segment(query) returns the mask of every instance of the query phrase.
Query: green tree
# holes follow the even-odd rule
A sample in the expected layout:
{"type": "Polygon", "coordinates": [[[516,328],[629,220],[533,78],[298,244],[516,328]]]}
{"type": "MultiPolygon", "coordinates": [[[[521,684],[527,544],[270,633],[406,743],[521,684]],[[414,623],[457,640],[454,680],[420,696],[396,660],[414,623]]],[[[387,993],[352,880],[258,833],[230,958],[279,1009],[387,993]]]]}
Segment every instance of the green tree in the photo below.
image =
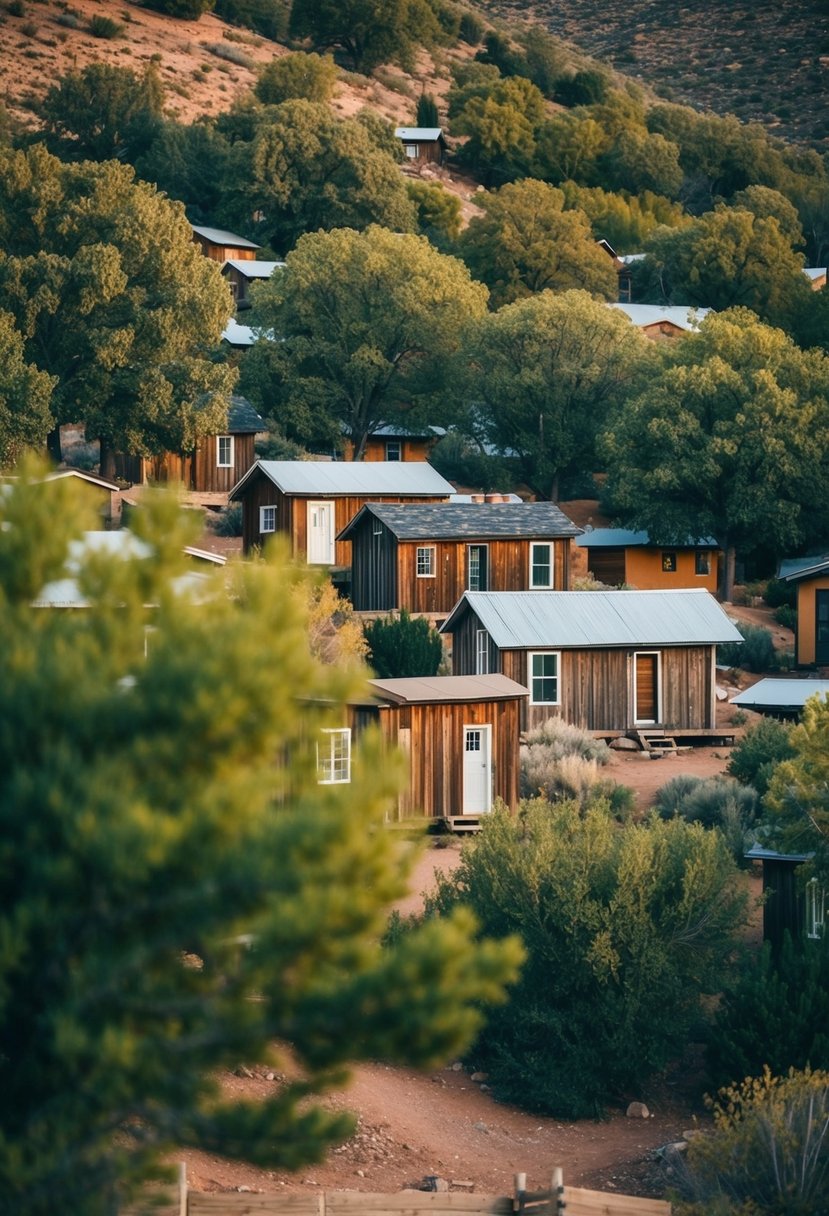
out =
{"type": "Polygon", "coordinates": [[[392,678],[436,675],[443,657],[443,646],[440,636],[424,617],[413,618],[404,608],[398,617],[379,618],[365,627],[365,637],[368,647],[367,660],[378,678],[392,678]]]}
{"type": "Polygon", "coordinates": [[[291,0],[216,0],[215,9],[216,15],[228,23],[247,27],[274,41],[287,42],[291,0]]]}
{"type": "Polygon", "coordinates": [[[203,13],[213,9],[215,0],[147,0],[147,7],[164,14],[185,20],[198,20],[203,13]]]}
{"type": "Polygon", "coordinates": [[[806,701],[800,723],[790,731],[789,744],[795,755],[778,763],[771,776],[765,800],[767,839],[786,851],[799,854],[814,853],[810,867],[825,881],[829,873],[829,699],[816,695],[806,701]]]}
{"type": "Polygon", "coordinates": [[[613,142],[611,149],[601,158],[600,169],[604,184],[635,194],[647,190],[659,195],[675,198],[679,191],[683,177],[679,162],[679,147],[660,134],[647,132],[644,128],[630,128],[620,132],[613,142]]]}
{"type": "Polygon", "coordinates": [[[54,423],[50,408],[54,379],[25,360],[23,337],[15,326],[13,317],[8,312],[0,311],[0,469],[14,464],[23,448],[42,446],[54,423]]]}
{"type": "Polygon", "coordinates": [[[332,57],[300,52],[294,52],[271,60],[259,73],[254,88],[255,96],[265,104],[276,105],[291,99],[304,99],[312,102],[327,103],[332,96],[338,73],[332,57]]]}
{"type": "Polygon", "coordinates": [[[649,236],[660,224],[670,227],[680,227],[691,222],[680,204],[646,191],[633,196],[608,192],[600,188],[581,187],[572,182],[562,182],[561,189],[565,196],[565,207],[581,210],[589,219],[594,236],[608,241],[617,253],[632,253],[640,251],[649,236]]]}
{"type": "Polygon", "coordinates": [[[581,814],[577,804],[524,803],[518,819],[502,809],[488,818],[473,848],[464,850],[459,867],[441,882],[429,910],[444,915],[462,903],[473,909],[485,932],[522,934],[528,957],[519,984],[511,991],[509,1003],[493,1013],[469,1056],[476,1066],[487,1070],[495,1096],[531,1109],[569,1118],[600,1115],[606,1103],[641,1085],[686,1043],[690,1026],[701,1014],[701,997],[720,990],[727,959],[745,915],[746,896],[720,834],[677,820],[667,823],[655,819],[621,829],[600,801],[581,814]]]}
{"type": "Polygon", "coordinates": [[[461,229],[461,206],[459,197],[438,183],[414,180],[407,182],[408,193],[417,210],[417,223],[419,231],[440,249],[447,249],[457,238],[461,229]]]}
{"type": "Polygon", "coordinates": [[[440,126],[440,118],[436,100],[432,94],[428,94],[424,92],[418,99],[416,110],[416,123],[417,127],[434,128],[440,126]]]}
{"type": "Polygon", "coordinates": [[[95,160],[118,159],[132,162],[151,146],[161,127],[163,103],[163,85],[155,64],[148,65],[141,77],[128,68],[93,62],[82,69],[65,75],[49,88],[40,106],[48,146],[63,160],[95,160]]]}
{"type": "Polygon", "coordinates": [[[610,412],[630,392],[654,351],[625,316],[592,299],[584,292],[572,291],[557,295],[548,292],[517,302],[485,317],[476,327],[470,345],[471,370],[466,393],[470,429],[481,434],[499,452],[516,456],[521,479],[542,498],[557,499],[561,476],[595,467],[595,442],[610,412]]]}
{"type": "Polygon", "coordinates": [[[132,169],[115,163],[66,165],[36,146],[26,152],[0,152],[0,287],[4,302],[26,340],[25,358],[56,379],[51,408],[57,423],[84,422],[88,437],[102,439],[102,471],[112,474],[112,449],[142,453],[193,450],[198,436],[223,429],[234,373],[204,357],[218,342],[233,306],[217,266],[199,253],[180,204],[171,203],[148,184],[135,181],[132,169]]]}
{"type": "Polygon", "coordinates": [[[544,117],[546,109],[543,96],[536,86],[522,77],[501,79],[494,68],[489,69],[492,75],[486,75],[486,65],[477,73],[458,75],[457,87],[449,93],[449,110],[453,134],[469,137],[458,151],[458,158],[482,174],[488,185],[497,180],[503,181],[526,174],[535,154],[535,130],[544,117]]]}
{"type": "Polygon", "coordinates": [[[564,209],[565,198],[561,191],[543,182],[527,179],[501,187],[497,192],[482,195],[478,201],[485,214],[473,218],[459,240],[458,249],[473,276],[490,287],[491,305],[495,308],[544,290],[561,291],[581,289],[606,300],[616,299],[618,292],[617,274],[611,260],[594,239],[586,218],[581,212],[564,209]]]}
{"type": "Polygon", "coordinates": [[[586,112],[571,113],[567,112],[555,116],[542,123],[536,131],[536,142],[534,167],[541,177],[554,183],[562,183],[569,180],[585,185],[592,184],[596,176],[598,158],[607,146],[606,136],[600,125],[586,112]]]}
{"type": "Polygon", "coordinates": [[[765,795],[775,769],[781,761],[791,759],[794,754],[791,742],[791,725],[769,717],[763,717],[738,740],[731,752],[727,766],[728,772],[740,782],[753,787],[761,798],[765,795]]]}
{"type": "Polygon", "coordinates": [[[231,154],[230,175],[223,212],[227,220],[278,252],[288,252],[303,233],[339,227],[363,228],[376,222],[399,231],[411,231],[415,215],[395,159],[376,144],[367,125],[357,119],[338,119],[325,105],[297,99],[266,110],[258,120],[254,115],[255,132],[251,142],[237,141],[231,154]]]}
{"type": "Polygon", "coordinates": [[[210,223],[216,215],[223,200],[229,168],[230,143],[211,120],[203,120],[187,125],[169,119],[163,123],[151,146],[136,162],[136,172],[143,179],[156,185],[159,190],[186,205],[188,216],[195,222],[210,223]]]}
{"type": "Polygon", "coordinates": [[[378,826],[396,784],[397,766],[369,739],[354,752],[350,783],[320,784],[314,742],[344,721],[344,699],[365,693],[365,670],[352,664],[324,665],[309,649],[306,576],[280,558],[237,565],[230,579],[205,577],[196,596],[182,592],[183,546],[193,529],[170,499],[149,497],[134,523],[145,554],[130,561],[92,560],[80,578],[88,606],[81,614],[30,607],[44,584],[64,576],[68,545],[84,525],[65,482],[13,484],[0,503],[0,584],[5,638],[0,659],[0,706],[3,716],[0,879],[0,1211],[18,1216],[47,1216],[56,1204],[78,1216],[108,1216],[172,1146],[194,1146],[275,1167],[295,1168],[320,1157],[354,1127],[347,1113],[325,1111],[312,1099],[346,1079],[350,1060],[377,1059],[428,1065],[462,1049],[480,1024],[482,1004],[499,999],[521,956],[516,942],[474,944],[468,913],[391,948],[380,946],[389,904],[404,893],[411,855],[378,826]],[[297,1077],[260,1102],[237,1102],[221,1093],[218,1070],[245,1063],[275,1063],[273,1041],[290,1044],[297,1077]]]}
{"type": "Polygon", "coordinates": [[[417,44],[429,45],[441,39],[441,30],[435,10],[426,0],[294,0],[291,11],[290,32],[293,37],[310,39],[316,49],[339,48],[348,58],[355,71],[368,72],[382,63],[409,59],[417,44]]]}
{"type": "Polygon", "coordinates": [[[255,311],[263,326],[282,336],[287,368],[281,418],[300,408],[337,421],[354,444],[356,459],[361,459],[367,438],[381,426],[393,422],[418,405],[439,400],[468,329],[486,310],[486,288],[471,281],[464,264],[433,249],[424,237],[394,233],[373,225],[361,234],[349,229],[306,234],[287,258],[285,271],[258,290],[255,311]]]}
{"type": "Polygon", "coordinates": [[[731,206],[749,211],[758,218],[776,218],[781,233],[791,246],[800,247],[805,243],[798,210],[791,201],[778,191],[759,185],[751,185],[744,190],[736,192],[731,201],[731,206]]]}
{"type": "Polygon", "coordinates": [[[760,541],[778,552],[805,539],[825,525],[825,501],[829,490],[827,454],[829,439],[829,360],[820,352],[801,352],[785,334],[760,323],[749,310],[737,309],[705,318],[699,332],[662,346],[662,366],[643,393],[630,399],[612,421],[603,441],[610,501],[631,526],[645,528],[659,543],[676,543],[690,536],[714,536],[726,555],[720,589],[723,599],[730,600],[736,549],[750,550],[760,541]]]}

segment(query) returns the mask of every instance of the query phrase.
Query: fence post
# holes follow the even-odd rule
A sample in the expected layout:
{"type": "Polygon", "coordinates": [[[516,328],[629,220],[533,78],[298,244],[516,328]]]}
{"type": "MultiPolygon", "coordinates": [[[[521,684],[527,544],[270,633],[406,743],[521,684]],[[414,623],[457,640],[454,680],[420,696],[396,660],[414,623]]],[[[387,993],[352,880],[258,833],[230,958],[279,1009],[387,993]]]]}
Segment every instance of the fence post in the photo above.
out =
{"type": "Polygon", "coordinates": [[[179,1216],[188,1216],[188,1190],[186,1162],[178,1162],[178,1200],[179,1216]]]}
{"type": "Polygon", "coordinates": [[[513,1212],[522,1212],[524,1204],[524,1195],[526,1192],[526,1172],[522,1172],[514,1174],[514,1185],[513,1212]]]}
{"type": "Polygon", "coordinates": [[[552,1182],[551,1189],[552,1193],[551,1210],[552,1216],[558,1216],[565,1212],[566,1206],[562,1167],[554,1167],[552,1175],[552,1182]]]}

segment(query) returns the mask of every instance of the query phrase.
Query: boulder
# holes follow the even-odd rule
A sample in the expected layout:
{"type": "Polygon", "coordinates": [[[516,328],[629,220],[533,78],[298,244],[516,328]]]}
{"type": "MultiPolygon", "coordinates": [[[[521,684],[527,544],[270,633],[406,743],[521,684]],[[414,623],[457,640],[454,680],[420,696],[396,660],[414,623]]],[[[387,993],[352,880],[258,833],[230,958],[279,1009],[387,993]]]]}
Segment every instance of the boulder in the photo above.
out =
{"type": "Polygon", "coordinates": [[[638,1101],[634,1101],[629,1104],[625,1114],[629,1118],[642,1118],[646,1119],[650,1117],[650,1113],[647,1107],[644,1103],[638,1101]]]}

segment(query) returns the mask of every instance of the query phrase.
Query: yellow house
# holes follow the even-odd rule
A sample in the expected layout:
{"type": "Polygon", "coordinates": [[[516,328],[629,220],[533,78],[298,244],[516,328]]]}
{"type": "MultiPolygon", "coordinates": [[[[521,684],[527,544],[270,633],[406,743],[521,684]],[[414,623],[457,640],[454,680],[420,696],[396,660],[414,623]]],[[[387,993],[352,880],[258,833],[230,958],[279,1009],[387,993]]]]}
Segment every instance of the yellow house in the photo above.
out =
{"type": "MultiPolygon", "coordinates": [[[[586,555],[586,572],[601,582],[611,586],[625,585],[641,590],[703,588],[715,595],[718,585],[718,561],[721,553],[715,540],[706,538],[677,545],[658,545],[651,542],[647,532],[615,528],[597,528],[579,535],[575,541],[576,548],[586,555]]],[[[578,577],[578,567],[573,573],[578,577]]]]}
{"type": "Polygon", "coordinates": [[[797,585],[797,619],[795,653],[797,666],[829,667],[829,555],[784,559],[780,565],[779,576],[782,580],[797,585]]]}

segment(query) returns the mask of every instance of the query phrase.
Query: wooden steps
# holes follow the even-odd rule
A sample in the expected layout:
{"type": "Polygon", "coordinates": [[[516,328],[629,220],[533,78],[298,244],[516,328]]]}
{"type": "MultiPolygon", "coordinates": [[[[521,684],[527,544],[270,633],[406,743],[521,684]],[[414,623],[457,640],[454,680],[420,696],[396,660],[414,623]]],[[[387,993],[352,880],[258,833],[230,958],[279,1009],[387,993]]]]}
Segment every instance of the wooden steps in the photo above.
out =
{"type": "Polygon", "coordinates": [[[667,754],[673,754],[680,750],[674,738],[665,734],[664,730],[643,730],[637,729],[630,733],[638,742],[643,752],[649,753],[653,759],[667,754]]]}

